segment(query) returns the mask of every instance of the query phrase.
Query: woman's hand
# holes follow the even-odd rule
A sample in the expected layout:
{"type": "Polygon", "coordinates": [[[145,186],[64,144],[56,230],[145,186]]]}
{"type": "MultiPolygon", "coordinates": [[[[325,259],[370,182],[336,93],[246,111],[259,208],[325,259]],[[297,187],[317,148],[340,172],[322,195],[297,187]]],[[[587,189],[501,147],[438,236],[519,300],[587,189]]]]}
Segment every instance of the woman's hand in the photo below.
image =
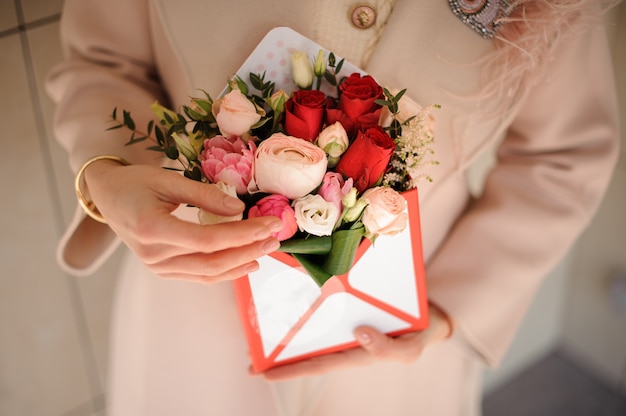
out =
{"type": "Polygon", "coordinates": [[[85,180],[92,199],[109,225],[129,248],[155,273],[166,278],[175,278],[206,283],[238,278],[259,268],[255,259],[277,249],[280,243],[270,235],[281,229],[282,225],[277,217],[265,217],[212,225],[201,225],[181,220],[170,214],[181,204],[190,204],[222,216],[232,216],[242,213],[245,205],[239,200],[223,193],[214,187],[190,180],[176,173],[156,167],[141,165],[121,166],[113,162],[103,160],[90,165],[85,172],[85,180]]]}
{"type": "Polygon", "coordinates": [[[437,307],[430,305],[429,310],[430,323],[427,329],[417,332],[410,333],[396,337],[390,337],[370,326],[361,326],[355,329],[354,334],[361,346],[285,365],[268,370],[262,373],[265,379],[271,381],[279,381],[299,377],[320,375],[333,371],[352,367],[366,365],[379,361],[393,361],[409,363],[418,359],[426,346],[433,343],[444,340],[450,336],[452,331],[452,325],[446,314],[437,307]]]}

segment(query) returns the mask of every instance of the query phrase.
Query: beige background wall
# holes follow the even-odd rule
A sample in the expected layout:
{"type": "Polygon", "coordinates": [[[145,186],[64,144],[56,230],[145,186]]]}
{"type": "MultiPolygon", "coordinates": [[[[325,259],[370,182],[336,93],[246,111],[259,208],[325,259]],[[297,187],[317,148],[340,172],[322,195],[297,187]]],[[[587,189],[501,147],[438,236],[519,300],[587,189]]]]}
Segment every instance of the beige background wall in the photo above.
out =
{"type": "Polygon", "coordinates": [[[501,368],[497,371],[486,371],[485,390],[491,390],[552,350],[560,348],[589,370],[626,393],[626,312],[620,313],[610,304],[610,289],[614,276],[620,272],[626,275],[626,3],[622,4],[607,15],[607,29],[612,47],[616,80],[621,110],[622,130],[620,159],[614,176],[605,199],[594,221],[559,267],[547,278],[537,296],[501,368]]]}
{"type": "MultiPolygon", "coordinates": [[[[61,57],[58,41],[58,16],[63,0],[0,0],[0,123],[3,137],[0,168],[0,198],[2,209],[0,219],[0,415],[104,416],[104,393],[109,316],[117,257],[91,278],[75,279],[60,271],[54,260],[55,244],[74,210],[72,176],[66,165],[64,154],[54,142],[50,128],[54,108],[42,89],[44,76],[61,57]]],[[[626,359],[626,325],[607,304],[607,288],[611,277],[617,270],[626,270],[626,158],[622,157],[616,176],[599,216],[569,257],[544,284],[502,368],[487,375],[486,385],[489,389],[509,379],[524,367],[558,346],[564,345],[569,352],[610,382],[626,384],[623,372],[626,359]]],[[[626,8],[624,4],[611,18],[618,23],[612,29],[623,117],[626,123],[626,8]]]]}

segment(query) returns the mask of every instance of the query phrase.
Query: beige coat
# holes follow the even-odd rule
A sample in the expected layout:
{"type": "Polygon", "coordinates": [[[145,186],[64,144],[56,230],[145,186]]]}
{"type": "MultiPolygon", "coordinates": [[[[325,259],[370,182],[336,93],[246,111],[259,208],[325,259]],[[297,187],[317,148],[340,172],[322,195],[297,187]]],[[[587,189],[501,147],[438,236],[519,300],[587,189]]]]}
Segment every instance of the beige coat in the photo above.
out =
{"type": "MultiPolygon", "coordinates": [[[[73,169],[95,154],[118,154],[136,163],[158,163],[140,146],[123,147],[127,134],[103,133],[112,107],[130,109],[140,125],[149,118],[148,107],[156,98],[178,107],[201,88],[215,95],[270,28],[287,25],[367,70],[386,86],[408,88],[408,94],[420,104],[442,104],[436,115],[436,159],[442,163],[429,171],[434,180],[419,187],[429,297],[449,313],[457,325],[454,338],[432,347],[413,365],[384,363],[306,380],[271,385],[247,375],[246,343],[236,314],[230,282],[208,287],[156,278],[129,254],[124,264],[115,309],[108,408],[111,415],[445,415],[474,415],[479,413],[479,369],[484,363],[495,365],[501,359],[542,277],[559,261],[592,216],[607,184],[617,153],[618,125],[608,50],[603,30],[586,31],[563,42],[549,65],[547,79],[515,101],[503,96],[488,105],[509,110],[491,113],[478,104],[483,68],[476,62],[493,50],[493,42],[481,38],[452,14],[446,0],[397,1],[383,30],[390,2],[375,0],[380,13],[376,27],[359,31],[350,24],[349,9],[357,2],[344,0],[236,2],[201,0],[67,0],[62,29],[68,60],[52,74],[48,88],[59,105],[55,127],[59,140],[68,151],[73,169]],[[466,171],[477,157],[500,143],[498,161],[486,179],[482,196],[472,201],[466,171]]],[[[113,232],[78,213],[60,245],[59,258],[64,268],[77,275],[89,274],[104,262],[117,242],[113,232]]]]}

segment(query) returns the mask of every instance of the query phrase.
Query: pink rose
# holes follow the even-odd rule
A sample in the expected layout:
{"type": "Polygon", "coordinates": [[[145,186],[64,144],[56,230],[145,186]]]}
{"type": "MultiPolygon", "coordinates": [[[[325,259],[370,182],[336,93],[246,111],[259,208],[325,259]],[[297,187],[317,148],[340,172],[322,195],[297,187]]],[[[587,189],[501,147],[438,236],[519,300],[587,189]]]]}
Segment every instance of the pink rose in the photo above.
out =
{"type": "Polygon", "coordinates": [[[257,113],[255,105],[242,93],[238,89],[234,89],[220,98],[214,101],[212,108],[213,115],[215,116],[220,132],[225,136],[240,136],[250,131],[251,127],[260,120],[261,115],[257,113]]]}
{"type": "Polygon", "coordinates": [[[249,218],[253,218],[263,216],[275,216],[281,219],[283,226],[279,232],[273,234],[274,237],[281,241],[291,238],[296,232],[298,228],[296,221],[294,209],[291,207],[289,199],[281,195],[271,195],[261,199],[249,210],[248,215],[249,218]]]}
{"type": "Polygon", "coordinates": [[[252,167],[256,145],[251,140],[247,143],[240,138],[235,136],[228,138],[221,136],[216,136],[213,138],[205,140],[204,147],[200,157],[201,163],[201,168],[204,174],[210,182],[215,183],[221,181],[236,188],[237,194],[242,195],[247,193],[247,188],[251,179],[252,171],[252,167]]]}
{"type": "Polygon", "coordinates": [[[341,174],[334,172],[327,172],[324,177],[320,188],[317,193],[324,198],[327,202],[333,202],[337,207],[339,212],[342,213],[342,201],[345,195],[347,195],[352,187],[353,180],[350,177],[345,183],[341,174]]]}
{"type": "Polygon", "coordinates": [[[250,192],[257,191],[283,195],[292,200],[306,195],[320,185],[326,171],[327,163],[326,155],[323,150],[308,141],[279,133],[274,134],[260,143],[254,157],[253,177],[249,187],[250,192]]]}
{"type": "Polygon", "coordinates": [[[399,233],[406,228],[408,217],[406,212],[407,204],[403,196],[391,188],[387,187],[377,187],[366,190],[360,198],[369,203],[363,212],[362,221],[369,235],[391,235],[399,233]]]}

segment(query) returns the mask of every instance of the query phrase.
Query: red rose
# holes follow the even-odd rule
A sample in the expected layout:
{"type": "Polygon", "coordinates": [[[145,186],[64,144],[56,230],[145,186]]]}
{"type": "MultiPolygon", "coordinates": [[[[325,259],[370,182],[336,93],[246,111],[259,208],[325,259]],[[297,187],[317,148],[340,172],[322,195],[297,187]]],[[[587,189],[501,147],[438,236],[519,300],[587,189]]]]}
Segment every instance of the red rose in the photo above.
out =
{"type": "Polygon", "coordinates": [[[337,172],[354,180],[354,185],[360,193],[375,185],[386,171],[390,159],[395,149],[395,143],[380,127],[375,127],[359,132],[355,140],[341,158],[336,168],[337,172]]]}
{"type": "Polygon", "coordinates": [[[311,141],[315,140],[321,130],[326,102],[326,98],[325,94],[317,90],[297,90],[292,95],[285,103],[285,118],[284,127],[287,135],[311,141]]]}
{"type": "Polygon", "coordinates": [[[353,73],[342,82],[340,86],[341,93],[338,105],[338,109],[331,109],[327,110],[327,124],[331,124],[337,121],[341,121],[350,136],[354,136],[358,130],[364,130],[378,125],[381,108],[381,106],[374,101],[384,98],[383,89],[370,75],[362,76],[357,73],[353,73]],[[351,123],[346,123],[344,119],[349,119],[351,123]]]}

